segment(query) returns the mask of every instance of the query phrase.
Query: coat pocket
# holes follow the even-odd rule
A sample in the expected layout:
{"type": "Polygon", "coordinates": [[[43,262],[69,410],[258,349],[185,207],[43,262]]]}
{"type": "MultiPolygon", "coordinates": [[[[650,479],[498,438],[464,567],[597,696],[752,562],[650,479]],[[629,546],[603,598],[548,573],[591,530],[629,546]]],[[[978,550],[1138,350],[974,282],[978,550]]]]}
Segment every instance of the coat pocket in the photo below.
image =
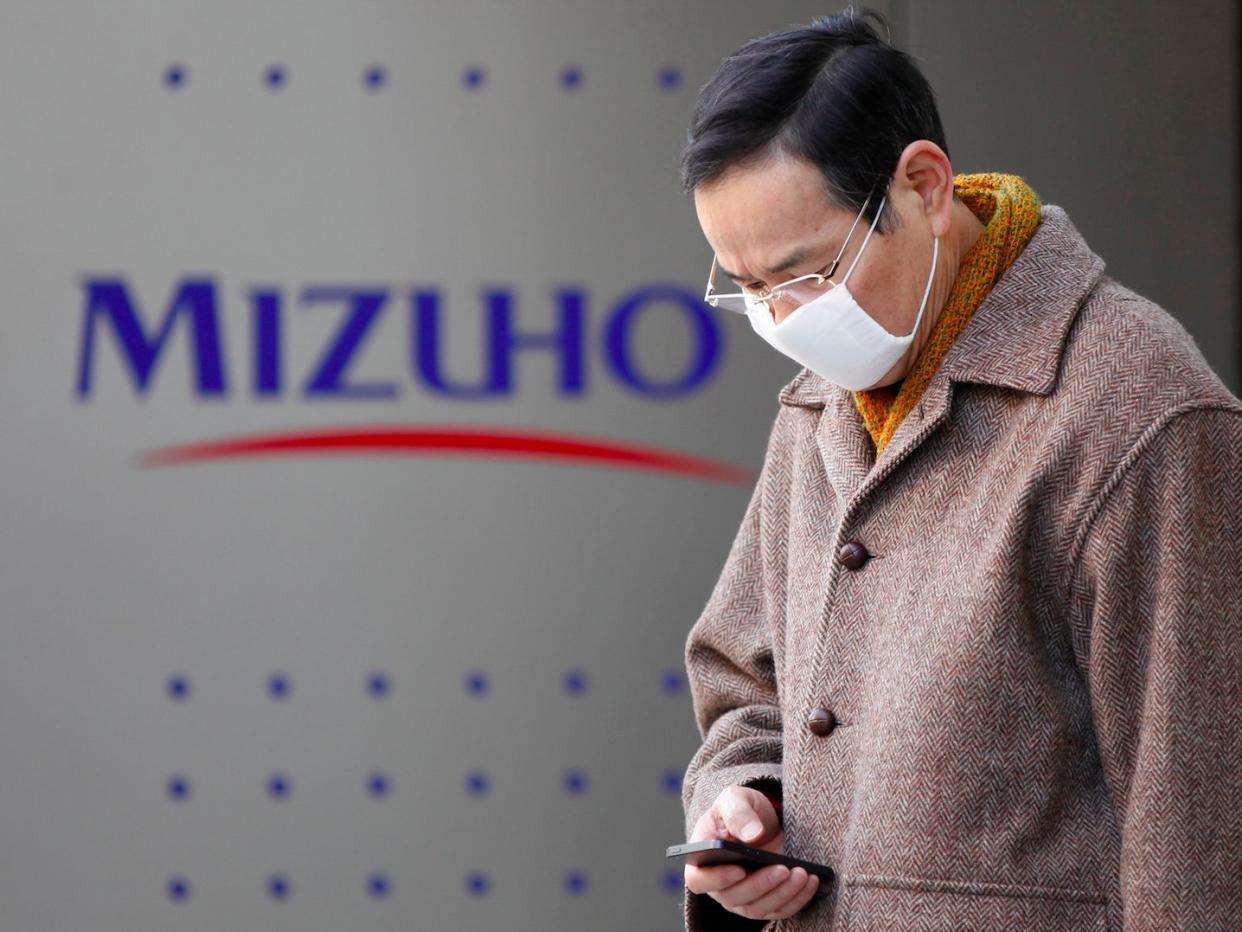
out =
{"type": "Polygon", "coordinates": [[[929,932],[1012,932],[1019,929],[1046,932],[1113,932],[1108,917],[1107,898],[1103,893],[1067,888],[1009,885],[895,877],[891,878],[855,878],[845,882],[842,894],[841,924],[833,927],[856,932],[887,932],[894,929],[917,929],[929,932]]]}

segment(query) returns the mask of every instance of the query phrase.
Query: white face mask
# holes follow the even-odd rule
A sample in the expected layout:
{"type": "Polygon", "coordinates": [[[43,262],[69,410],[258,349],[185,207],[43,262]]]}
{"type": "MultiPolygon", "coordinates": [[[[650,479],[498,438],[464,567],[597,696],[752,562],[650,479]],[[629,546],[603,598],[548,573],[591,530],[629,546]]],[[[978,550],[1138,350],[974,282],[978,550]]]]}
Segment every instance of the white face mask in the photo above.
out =
{"type": "Polygon", "coordinates": [[[904,336],[893,336],[860,306],[846,286],[846,282],[866,247],[884,206],[882,200],[858,254],[839,284],[810,301],[799,306],[778,324],[764,304],[747,300],[747,315],[754,330],[777,350],[826,379],[852,391],[872,388],[884,377],[911,345],[929,296],[938,257],[938,236],[934,240],[931,268],[912,332],[904,336]]]}

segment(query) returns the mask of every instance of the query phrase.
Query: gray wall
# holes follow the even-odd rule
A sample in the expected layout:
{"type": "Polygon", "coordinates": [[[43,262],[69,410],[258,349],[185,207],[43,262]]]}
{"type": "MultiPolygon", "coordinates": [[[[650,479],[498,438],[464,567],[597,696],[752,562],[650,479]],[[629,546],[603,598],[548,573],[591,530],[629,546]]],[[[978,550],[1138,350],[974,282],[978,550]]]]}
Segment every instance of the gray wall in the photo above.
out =
{"type": "MultiPolygon", "coordinates": [[[[710,255],[675,173],[691,101],[721,58],[744,40],[833,8],[811,3],[366,2],[11,1],[0,7],[0,282],[0,476],[0,927],[8,930],[677,929],[681,873],[662,854],[683,832],[677,781],[698,740],[681,674],[685,635],[707,599],[741,518],[782,386],[798,368],[757,339],[741,317],[712,318],[713,368],[692,390],[661,396],[625,382],[608,339],[628,296],[661,286],[700,294],[710,255]],[[617,461],[338,450],[147,465],[144,454],[185,443],[286,432],[377,429],[492,429],[636,445],[740,468],[733,478],[623,467],[617,461]],[[522,332],[553,332],[566,288],[582,299],[582,389],[562,390],[560,356],[538,347],[513,353],[514,383],[491,397],[448,397],[411,366],[411,292],[440,298],[444,370],[457,382],[478,381],[487,340],[485,290],[503,290],[522,332]],[[142,389],[113,328],[98,326],[90,391],[78,392],[91,283],[121,282],[151,342],[178,286],[201,279],[215,288],[225,391],[196,391],[185,319],[173,327],[142,389]],[[347,316],[339,303],[307,299],[314,286],[387,292],[388,300],[347,371],[352,386],[393,385],[389,396],[308,395],[303,385],[347,316]],[[280,298],[283,386],[267,395],[254,389],[255,292],[280,298]],[[368,89],[363,72],[375,62],[387,68],[382,86],[368,89]],[[576,90],[557,83],[569,63],[584,68],[576,90]],[[273,873],[292,885],[282,900],[265,889],[273,873]],[[487,75],[474,91],[461,82],[471,63],[487,75]],[[482,695],[465,687],[472,669],[489,677],[482,695]],[[188,698],[168,694],[176,674],[189,676],[188,698]],[[681,82],[662,90],[657,74],[674,65],[681,82]],[[276,89],[262,79],[274,62],[287,69],[276,89]],[[268,690],[274,672],[292,685],[282,699],[268,690]],[[273,798],[271,775],[283,774],[293,791],[273,798]],[[366,685],[377,670],[391,687],[378,697],[366,685]],[[367,892],[375,874],[388,880],[386,897],[367,892]],[[188,898],[168,894],[175,877],[189,881],[188,898]],[[487,776],[487,793],[469,791],[475,770],[487,776]],[[585,674],[585,690],[564,688],[573,670],[585,674]],[[367,792],[377,772],[388,793],[367,792]]],[[[1074,27],[1052,6],[943,4],[894,9],[939,90],[957,170],[1015,170],[1072,216],[1121,280],[1163,301],[1202,337],[1211,360],[1236,383],[1231,82],[1183,100],[1186,85],[1233,74],[1231,13],[1219,3],[1182,24],[1075,9],[1074,27]]],[[[656,296],[628,319],[623,353],[649,382],[674,380],[702,345],[684,303],[656,296]]]]}

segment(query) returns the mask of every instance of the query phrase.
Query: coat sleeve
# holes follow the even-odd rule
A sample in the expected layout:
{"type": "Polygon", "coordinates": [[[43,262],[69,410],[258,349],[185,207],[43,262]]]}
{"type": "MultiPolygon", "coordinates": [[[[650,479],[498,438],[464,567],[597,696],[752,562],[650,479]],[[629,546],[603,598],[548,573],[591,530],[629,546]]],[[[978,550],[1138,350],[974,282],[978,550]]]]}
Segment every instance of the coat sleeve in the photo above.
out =
{"type": "Polygon", "coordinates": [[[1079,629],[1088,642],[1087,679],[1103,771],[1120,832],[1120,904],[1126,932],[1235,928],[1242,913],[1242,463],[1242,408],[1200,406],[1173,414],[1146,430],[1103,488],[1080,533],[1083,542],[1075,571],[1079,629]]]}
{"type": "MultiPolygon", "coordinates": [[[[779,412],[770,433],[763,466],[722,570],[703,611],[690,630],[685,647],[685,660],[695,717],[702,742],[685,771],[682,790],[686,837],[720,792],[730,784],[752,785],[779,799],[782,770],[782,722],[772,643],[763,550],[764,506],[781,453],[779,412]]],[[[761,929],[765,923],[731,914],[708,896],[692,894],[686,889],[684,909],[687,930],[761,929]]]]}

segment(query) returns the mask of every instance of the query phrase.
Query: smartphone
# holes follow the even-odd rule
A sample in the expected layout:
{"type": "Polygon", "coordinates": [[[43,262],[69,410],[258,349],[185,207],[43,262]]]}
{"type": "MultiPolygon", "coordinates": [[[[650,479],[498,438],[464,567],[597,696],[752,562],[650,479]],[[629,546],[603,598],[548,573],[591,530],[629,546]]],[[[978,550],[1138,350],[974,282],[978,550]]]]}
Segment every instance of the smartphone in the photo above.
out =
{"type": "Polygon", "coordinates": [[[737,863],[745,867],[759,867],[770,864],[783,864],[790,868],[800,866],[810,874],[818,875],[824,884],[832,882],[835,875],[833,870],[827,866],[749,846],[734,840],[716,838],[669,846],[666,852],[667,858],[685,858],[687,862],[699,866],[713,865],[727,863],[737,863]]]}

